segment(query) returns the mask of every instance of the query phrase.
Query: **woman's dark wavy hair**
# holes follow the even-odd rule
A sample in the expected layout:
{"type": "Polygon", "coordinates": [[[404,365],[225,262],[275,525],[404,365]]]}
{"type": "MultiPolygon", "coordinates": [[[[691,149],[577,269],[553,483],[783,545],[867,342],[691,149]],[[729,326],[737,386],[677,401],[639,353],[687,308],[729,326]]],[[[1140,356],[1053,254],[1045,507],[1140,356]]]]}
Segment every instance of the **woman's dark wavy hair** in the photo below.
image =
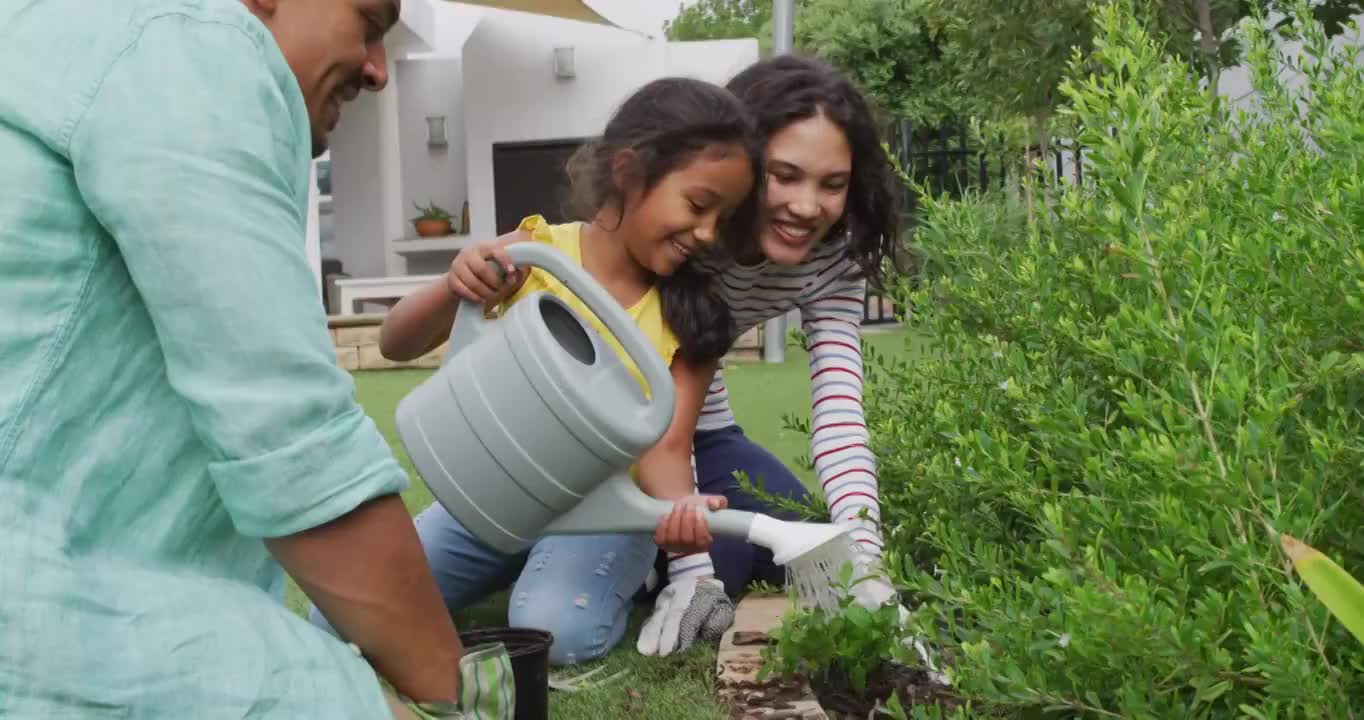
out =
{"type": "MultiPolygon", "coordinates": [[[[792,123],[822,114],[843,129],[852,152],[852,172],[844,215],[831,228],[827,237],[849,236],[847,257],[859,266],[862,276],[875,280],[880,278],[883,260],[890,257],[894,262],[898,236],[898,186],[892,167],[884,151],[874,113],[864,95],[845,74],[823,60],[786,53],[754,63],[734,77],[726,87],[743,102],[754,117],[761,144],[765,146],[772,136],[792,123]]],[[[732,237],[733,254],[752,255],[755,234],[750,230],[732,237]]]]}
{"type": "MultiPolygon", "coordinates": [[[[615,160],[623,151],[631,151],[636,164],[631,170],[630,187],[636,183],[647,194],[669,173],[685,168],[696,156],[719,145],[739,145],[751,163],[755,183],[761,176],[759,147],[751,116],[733,94],[718,85],[690,78],[670,77],[651,81],[632,94],[614,113],[600,138],[578,149],[566,165],[572,188],[572,214],[589,223],[604,208],[615,206],[623,215],[626,189],[617,183],[613,170],[615,160]]],[[[711,289],[712,278],[689,261],[670,276],[657,278],[664,318],[678,339],[680,356],[702,362],[717,359],[727,352],[735,337],[735,323],[728,307],[711,289]]],[[[729,237],[738,228],[752,228],[756,214],[754,192],[720,231],[720,237],[729,237]]]]}

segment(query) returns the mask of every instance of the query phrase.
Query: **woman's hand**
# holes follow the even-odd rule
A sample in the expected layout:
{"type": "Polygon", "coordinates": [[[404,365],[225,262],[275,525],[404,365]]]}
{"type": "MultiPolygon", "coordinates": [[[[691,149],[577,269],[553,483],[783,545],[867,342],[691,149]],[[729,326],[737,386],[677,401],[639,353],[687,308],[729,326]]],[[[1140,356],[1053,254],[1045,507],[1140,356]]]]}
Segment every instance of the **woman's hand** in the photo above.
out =
{"type": "Polygon", "coordinates": [[[458,297],[490,305],[499,303],[516,292],[524,283],[529,273],[529,268],[516,268],[504,249],[505,243],[483,243],[462,249],[452,262],[447,277],[448,288],[458,297]],[[499,273],[489,265],[488,260],[494,260],[504,269],[505,278],[499,277],[499,273]]]}
{"type": "Polygon", "coordinates": [[[727,500],[724,496],[708,495],[691,495],[676,500],[671,512],[660,520],[654,536],[655,542],[658,546],[669,552],[683,554],[707,552],[713,542],[705,515],[705,509],[718,510],[727,507],[727,500]]]}

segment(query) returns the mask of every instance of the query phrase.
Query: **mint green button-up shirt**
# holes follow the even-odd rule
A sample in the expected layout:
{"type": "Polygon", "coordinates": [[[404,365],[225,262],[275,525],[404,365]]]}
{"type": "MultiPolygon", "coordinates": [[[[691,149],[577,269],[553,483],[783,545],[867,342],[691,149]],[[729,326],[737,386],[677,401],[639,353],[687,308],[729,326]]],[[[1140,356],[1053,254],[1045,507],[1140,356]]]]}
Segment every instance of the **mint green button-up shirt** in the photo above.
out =
{"type": "Polygon", "coordinates": [[[354,400],[351,378],[338,368],[304,247],[310,137],[303,97],[270,32],[236,0],[12,0],[0,4],[0,55],[7,79],[0,83],[0,716],[18,718],[378,718],[388,716],[375,675],[358,656],[281,605],[282,574],[262,541],[322,524],[377,496],[400,491],[408,481],[378,431],[354,400]]]}

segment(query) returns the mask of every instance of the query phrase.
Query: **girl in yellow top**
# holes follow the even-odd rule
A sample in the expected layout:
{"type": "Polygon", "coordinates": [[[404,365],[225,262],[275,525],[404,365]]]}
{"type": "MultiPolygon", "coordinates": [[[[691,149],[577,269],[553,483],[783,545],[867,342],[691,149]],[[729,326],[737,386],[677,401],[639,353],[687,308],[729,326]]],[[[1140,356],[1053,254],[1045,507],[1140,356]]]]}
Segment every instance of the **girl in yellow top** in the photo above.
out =
{"type": "MultiPolygon", "coordinates": [[[[669,78],[647,84],[621,104],[599,141],[582,148],[568,166],[581,221],[553,226],[537,215],[525,219],[516,231],[461,252],[443,278],[396,304],[382,325],[381,352],[392,360],[416,358],[445,342],[461,298],[483,302],[486,309],[515,302],[534,290],[546,290],[564,299],[614,344],[598,319],[552,276],[538,269],[514,268],[503,248],[514,241],[547,242],[580,264],[633,318],[672,369],[681,412],[663,438],[640,459],[636,469],[641,488],[654,497],[677,501],[673,512],[660,523],[654,535],[547,536],[525,553],[507,556],[480,544],[437,502],[416,518],[419,535],[445,602],[453,609],[465,607],[514,582],[509,611],[510,625],[546,629],[555,635],[549,659],[557,665],[602,657],[623,637],[634,593],[643,585],[661,546],[671,552],[705,552],[712,540],[698,506],[724,507],[723,497],[696,495],[691,463],[691,439],[710,376],[696,383],[694,368],[720,358],[733,340],[733,321],[688,260],[712,247],[730,222],[748,228],[758,161],[751,121],[741,104],[723,88],[697,80],[669,78]],[[506,268],[505,282],[486,262],[491,258],[506,268]]],[[[664,652],[691,643],[700,627],[715,636],[732,622],[732,607],[717,580],[692,585],[692,596],[649,624],[664,652]]],[[[615,349],[640,381],[639,371],[617,344],[615,349]]],[[[316,611],[312,620],[327,626],[316,611]]]]}

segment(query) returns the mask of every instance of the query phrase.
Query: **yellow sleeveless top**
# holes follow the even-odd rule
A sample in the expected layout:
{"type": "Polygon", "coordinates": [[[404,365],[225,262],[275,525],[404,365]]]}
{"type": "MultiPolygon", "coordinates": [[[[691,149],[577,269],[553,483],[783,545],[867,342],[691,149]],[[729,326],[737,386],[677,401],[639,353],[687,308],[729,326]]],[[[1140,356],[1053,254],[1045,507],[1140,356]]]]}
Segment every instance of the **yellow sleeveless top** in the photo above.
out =
{"type": "MultiPolygon", "coordinates": [[[[597,316],[563,284],[551,274],[536,266],[521,288],[501,305],[501,311],[532,293],[543,290],[565,301],[572,310],[588,321],[615,351],[624,365],[636,379],[647,398],[651,394],[637,365],[631,360],[615,337],[605,327],[597,316]]],[[[657,288],[650,288],[636,303],[625,309],[664,361],[665,366],[670,365],[679,343],[664,319],[661,306],[661,298],[657,288]]],[[[529,233],[534,241],[544,243],[563,253],[573,262],[582,267],[581,240],[582,222],[551,225],[540,215],[532,215],[523,220],[518,229],[529,233]]]]}

